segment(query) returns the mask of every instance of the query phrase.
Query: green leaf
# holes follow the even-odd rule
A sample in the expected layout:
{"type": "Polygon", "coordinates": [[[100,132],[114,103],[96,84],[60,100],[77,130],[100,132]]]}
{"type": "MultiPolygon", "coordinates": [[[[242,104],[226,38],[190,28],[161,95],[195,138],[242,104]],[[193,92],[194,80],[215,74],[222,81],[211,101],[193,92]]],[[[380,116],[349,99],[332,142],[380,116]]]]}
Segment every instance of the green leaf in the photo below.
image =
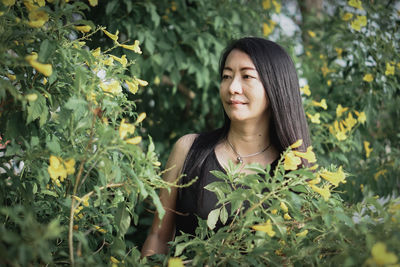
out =
{"type": "Polygon", "coordinates": [[[59,155],[61,152],[61,148],[58,139],[55,135],[51,135],[53,136],[47,136],[46,139],[46,147],[50,150],[52,154],[59,155]]]}
{"type": "Polygon", "coordinates": [[[38,56],[38,60],[43,63],[47,63],[54,52],[56,48],[56,45],[52,42],[47,39],[41,42],[40,49],[38,56]]]}
{"type": "Polygon", "coordinates": [[[218,220],[221,209],[219,208],[217,209],[215,209],[210,212],[207,219],[207,224],[208,226],[211,230],[214,229],[218,220]]]}
{"type": "Polygon", "coordinates": [[[129,213],[127,210],[126,205],[122,202],[120,202],[118,206],[118,208],[117,212],[115,216],[115,222],[119,230],[120,231],[118,233],[121,237],[125,235],[129,227],[131,222],[131,218],[129,213]]]}
{"type": "Polygon", "coordinates": [[[219,216],[222,223],[224,224],[226,223],[228,218],[228,214],[227,210],[225,206],[224,205],[221,209],[220,216],[219,216]]]}
{"type": "Polygon", "coordinates": [[[33,121],[39,118],[39,126],[43,126],[47,119],[48,112],[48,108],[46,104],[46,99],[41,94],[37,93],[36,93],[38,97],[35,101],[30,101],[28,105],[27,110],[28,114],[26,124],[28,124],[33,121]]]}

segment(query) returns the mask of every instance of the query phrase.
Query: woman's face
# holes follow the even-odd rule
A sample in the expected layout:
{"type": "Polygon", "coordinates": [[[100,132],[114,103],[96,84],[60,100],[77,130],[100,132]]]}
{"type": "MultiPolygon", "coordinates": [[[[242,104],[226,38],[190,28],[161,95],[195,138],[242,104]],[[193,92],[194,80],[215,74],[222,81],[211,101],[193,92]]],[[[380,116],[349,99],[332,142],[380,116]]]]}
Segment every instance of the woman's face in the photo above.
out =
{"type": "Polygon", "coordinates": [[[222,75],[222,80],[220,86],[220,97],[226,113],[231,121],[257,121],[268,117],[268,106],[269,104],[266,93],[257,71],[252,61],[248,55],[240,50],[234,49],[229,54],[226,60],[222,75]]]}

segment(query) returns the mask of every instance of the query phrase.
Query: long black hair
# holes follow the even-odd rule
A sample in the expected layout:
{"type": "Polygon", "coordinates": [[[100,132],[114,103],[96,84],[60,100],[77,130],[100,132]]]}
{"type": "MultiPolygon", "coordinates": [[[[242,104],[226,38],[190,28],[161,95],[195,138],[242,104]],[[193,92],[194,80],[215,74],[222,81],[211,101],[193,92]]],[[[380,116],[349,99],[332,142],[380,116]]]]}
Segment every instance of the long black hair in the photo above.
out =
{"type": "MultiPolygon", "coordinates": [[[[230,52],[235,49],[239,50],[247,54],[251,59],[255,66],[268,97],[272,115],[270,121],[270,136],[271,140],[280,153],[287,149],[288,147],[299,139],[303,139],[303,144],[297,150],[305,151],[310,144],[310,140],[307,122],[302,104],[297,73],[293,62],[290,57],[281,46],[271,41],[262,38],[254,37],[245,37],[232,42],[224,51],[220,60],[220,77],[222,77],[222,73],[225,66],[225,62],[230,52]]],[[[224,111],[225,118],[223,127],[208,133],[204,133],[199,136],[194,143],[186,159],[183,170],[189,179],[197,176],[201,177],[202,164],[209,154],[213,152],[216,145],[222,140],[226,138],[230,127],[230,119],[224,111]]],[[[308,163],[303,161],[304,166],[308,163]]]]}

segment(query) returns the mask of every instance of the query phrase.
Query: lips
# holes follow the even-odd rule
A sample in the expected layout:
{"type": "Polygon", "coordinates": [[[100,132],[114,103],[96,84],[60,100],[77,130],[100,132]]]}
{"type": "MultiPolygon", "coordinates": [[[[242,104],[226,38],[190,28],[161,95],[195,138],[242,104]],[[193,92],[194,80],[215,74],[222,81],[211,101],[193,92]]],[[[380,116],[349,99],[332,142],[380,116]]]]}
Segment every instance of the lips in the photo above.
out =
{"type": "Polygon", "coordinates": [[[228,103],[234,105],[242,104],[242,105],[246,104],[246,102],[239,100],[229,100],[228,103]]]}

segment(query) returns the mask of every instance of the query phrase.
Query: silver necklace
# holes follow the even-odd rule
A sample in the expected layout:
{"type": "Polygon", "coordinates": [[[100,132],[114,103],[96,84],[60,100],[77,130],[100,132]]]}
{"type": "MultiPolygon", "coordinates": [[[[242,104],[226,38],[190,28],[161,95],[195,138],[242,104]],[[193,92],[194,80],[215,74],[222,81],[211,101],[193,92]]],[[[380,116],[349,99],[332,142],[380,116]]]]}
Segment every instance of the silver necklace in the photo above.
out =
{"type": "Polygon", "coordinates": [[[235,149],[228,139],[227,137],[226,139],[229,145],[232,149],[235,154],[236,154],[237,158],[237,162],[241,164],[243,163],[243,158],[246,158],[258,155],[266,151],[271,145],[271,143],[265,148],[261,151],[251,154],[245,156],[241,156],[235,149]]]}

